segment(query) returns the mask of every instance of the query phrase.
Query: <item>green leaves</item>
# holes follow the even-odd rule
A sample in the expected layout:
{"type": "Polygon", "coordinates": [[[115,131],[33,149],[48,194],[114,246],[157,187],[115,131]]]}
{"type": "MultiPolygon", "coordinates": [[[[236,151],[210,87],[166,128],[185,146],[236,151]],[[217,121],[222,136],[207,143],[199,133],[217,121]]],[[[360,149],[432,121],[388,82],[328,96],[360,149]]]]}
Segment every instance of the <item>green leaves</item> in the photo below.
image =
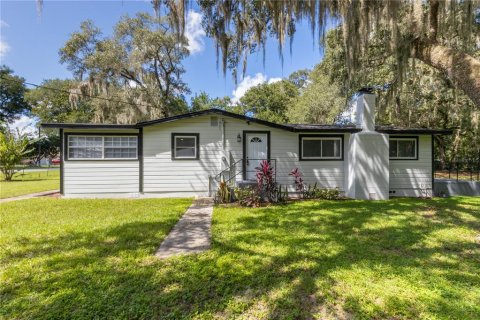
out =
{"type": "Polygon", "coordinates": [[[239,106],[244,114],[251,112],[255,117],[269,121],[280,123],[284,123],[288,122],[287,112],[294,99],[298,97],[299,91],[297,87],[291,82],[286,80],[282,80],[274,83],[264,83],[249,89],[241,99],[240,98],[239,106]]]}
{"type": "Polygon", "coordinates": [[[15,173],[15,167],[30,150],[27,149],[29,141],[26,136],[22,135],[17,137],[11,133],[7,132],[5,133],[0,133],[0,170],[3,174],[6,181],[10,181],[15,173]]]}
{"type": "Polygon", "coordinates": [[[29,111],[29,106],[24,99],[25,94],[27,90],[25,86],[25,79],[14,75],[12,70],[5,66],[0,66],[0,125],[11,122],[17,118],[20,115],[29,111]]]}
{"type": "Polygon", "coordinates": [[[185,111],[187,107],[182,96],[190,91],[181,78],[185,71],[181,61],[189,55],[185,38],[171,31],[164,17],[154,17],[145,13],[140,13],[133,17],[124,16],[116,25],[112,36],[104,37],[99,29],[90,21],[83,22],[79,31],[74,33],[59,52],[62,63],[66,63],[79,82],[70,102],[76,107],[79,101],[91,100],[94,111],[93,122],[131,123],[174,115],[185,111]]]}

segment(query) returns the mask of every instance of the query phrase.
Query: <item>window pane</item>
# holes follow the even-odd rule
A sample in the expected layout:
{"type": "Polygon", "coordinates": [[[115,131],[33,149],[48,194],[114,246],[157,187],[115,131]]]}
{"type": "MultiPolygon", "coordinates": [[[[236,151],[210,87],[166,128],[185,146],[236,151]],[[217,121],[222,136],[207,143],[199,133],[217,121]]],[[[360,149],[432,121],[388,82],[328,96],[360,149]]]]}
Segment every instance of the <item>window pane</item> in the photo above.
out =
{"type": "Polygon", "coordinates": [[[413,158],[415,157],[415,140],[398,140],[398,157],[402,158],[406,157],[413,158]]]}
{"type": "Polygon", "coordinates": [[[397,157],[397,140],[390,140],[389,147],[389,155],[392,159],[393,158],[397,157]]]}
{"type": "Polygon", "coordinates": [[[105,148],[105,155],[104,153],[105,158],[136,158],[137,156],[137,149],[135,148],[105,148]]]}
{"type": "Polygon", "coordinates": [[[178,157],[182,157],[195,158],[195,148],[183,147],[178,148],[177,146],[175,156],[178,157]]]}
{"type": "Polygon", "coordinates": [[[303,143],[302,150],[302,156],[305,157],[321,157],[321,145],[322,141],[317,139],[318,140],[303,139],[302,142],[303,143]]]}
{"type": "Polygon", "coordinates": [[[129,137],[129,146],[132,147],[136,147],[137,145],[137,137],[129,137]]]}
{"type": "Polygon", "coordinates": [[[73,147],[69,148],[69,158],[76,159],[74,158],[81,159],[101,159],[102,157],[102,149],[97,147],[73,147]]]}
{"type": "Polygon", "coordinates": [[[79,137],[75,137],[71,136],[70,138],[69,136],[69,146],[79,146],[79,137]]]}
{"type": "Polygon", "coordinates": [[[195,147],[195,137],[183,137],[178,136],[180,137],[175,137],[176,141],[176,147],[195,147]]]}
{"type": "Polygon", "coordinates": [[[109,146],[113,146],[113,137],[105,137],[104,140],[104,146],[108,147],[109,146]]]}
{"type": "Polygon", "coordinates": [[[102,137],[86,137],[85,140],[85,144],[86,146],[97,147],[102,147],[102,137]]]}
{"type": "Polygon", "coordinates": [[[137,137],[105,137],[105,146],[108,147],[136,147],[137,145],[137,137]]]}
{"type": "Polygon", "coordinates": [[[341,156],[340,149],[340,140],[337,139],[333,140],[334,139],[328,140],[326,139],[322,141],[322,156],[325,157],[339,157],[341,156]]]}

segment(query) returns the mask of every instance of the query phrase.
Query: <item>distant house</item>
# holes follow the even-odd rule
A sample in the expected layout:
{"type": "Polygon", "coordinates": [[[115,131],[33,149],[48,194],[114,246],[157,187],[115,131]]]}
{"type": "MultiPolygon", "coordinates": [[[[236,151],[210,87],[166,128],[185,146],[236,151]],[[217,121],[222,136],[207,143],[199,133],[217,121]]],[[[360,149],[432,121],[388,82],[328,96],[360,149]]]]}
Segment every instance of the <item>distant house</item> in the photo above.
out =
{"type": "Polygon", "coordinates": [[[221,173],[228,179],[240,183],[255,179],[255,169],[262,159],[269,160],[275,168],[277,183],[288,187],[294,192],[293,179],[289,174],[292,169],[299,168],[303,175],[305,182],[327,188],[338,188],[351,198],[362,199],[387,199],[391,196],[432,196],[433,182],[433,136],[439,134],[450,134],[452,131],[420,128],[401,128],[374,126],[375,95],[362,91],[354,101],[355,116],[354,125],[287,124],[279,124],[215,109],[196,112],[129,125],[49,123],[41,124],[45,128],[59,128],[62,138],[61,165],[61,193],[66,197],[177,197],[206,196],[214,192],[221,173]]]}

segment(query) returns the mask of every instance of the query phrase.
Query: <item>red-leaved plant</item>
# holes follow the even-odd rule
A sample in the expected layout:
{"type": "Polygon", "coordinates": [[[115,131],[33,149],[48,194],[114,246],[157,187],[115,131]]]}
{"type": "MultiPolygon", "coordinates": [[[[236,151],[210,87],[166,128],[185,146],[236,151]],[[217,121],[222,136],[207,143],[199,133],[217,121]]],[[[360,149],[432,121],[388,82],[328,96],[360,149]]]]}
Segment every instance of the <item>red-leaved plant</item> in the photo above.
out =
{"type": "Polygon", "coordinates": [[[275,192],[275,184],[274,169],[270,162],[266,160],[261,160],[259,167],[256,167],[256,173],[257,185],[259,193],[265,198],[269,201],[273,200],[275,192]]]}
{"type": "Polygon", "coordinates": [[[302,174],[298,168],[294,168],[289,174],[289,175],[294,177],[294,182],[295,188],[297,192],[303,192],[304,188],[304,183],[303,181],[302,174]]]}

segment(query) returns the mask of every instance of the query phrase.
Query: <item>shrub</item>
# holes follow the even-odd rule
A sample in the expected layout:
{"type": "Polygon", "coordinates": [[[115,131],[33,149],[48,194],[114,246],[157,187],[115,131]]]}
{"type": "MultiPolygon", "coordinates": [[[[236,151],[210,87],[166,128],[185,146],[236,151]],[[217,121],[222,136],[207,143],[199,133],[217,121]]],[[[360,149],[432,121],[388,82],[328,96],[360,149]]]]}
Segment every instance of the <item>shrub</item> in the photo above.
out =
{"type": "Polygon", "coordinates": [[[304,191],[302,195],[304,199],[317,199],[334,200],[341,199],[342,197],[340,190],[337,188],[333,189],[325,188],[321,188],[323,189],[318,188],[317,183],[315,183],[313,187],[310,185],[304,189],[304,191]]]}
{"type": "Polygon", "coordinates": [[[341,199],[343,198],[339,189],[337,188],[333,189],[319,189],[317,194],[316,198],[320,199],[331,200],[336,200],[341,199]]]}
{"type": "Polygon", "coordinates": [[[270,202],[274,202],[276,195],[276,186],[274,174],[274,170],[270,162],[266,160],[261,160],[259,167],[256,167],[256,174],[258,193],[262,199],[270,202]]]}
{"type": "Polygon", "coordinates": [[[302,178],[302,174],[298,168],[294,168],[289,174],[289,175],[294,177],[294,184],[296,190],[303,199],[322,199],[333,200],[342,198],[340,190],[337,188],[333,189],[329,189],[325,188],[323,189],[319,189],[316,182],[313,186],[311,185],[306,186],[302,178]]]}
{"type": "Polygon", "coordinates": [[[293,176],[294,178],[294,183],[296,191],[300,193],[303,193],[305,187],[304,184],[301,172],[300,171],[298,168],[294,168],[289,174],[289,176],[293,176]]]}
{"type": "Polygon", "coordinates": [[[318,197],[319,190],[317,186],[317,183],[315,183],[313,187],[310,185],[307,187],[304,186],[302,194],[302,197],[305,199],[313,199],[318,197]]]}
{"type": "Polygon", "coordinates": [[[276,190],[276,202],[283,203],[285,203],[288,199],[289,197],[288,188],[286,185],[283,189],[281,185],[279,185],[276,190]]]}
{"type": "Polygon", "coordinates": [[[11,181],[16,170],[15,165],[19,164],[22,159],[29,151],[27,149],[29,141],[26,136],[22,135],[16,137],[11,133],[7,132],[5,133],[0,133],[0,170],[3,174],[6,181],[11,181]]]}
{"type": "Polygon", "coordinates": [[[256,170],[256,187],[240,188],[235,188],[235,197],[241,206],[255,207],[260,206],[262,203],[267,202],[273,203],[285,201],[287,195],[288,198],[288,193],[284,193],[281,187],[278,187],[275,181],[274,167],[266,160],[262,160],[259,166],[255,168],[256,170]]]}
{"type": "Polygon", "coordinates": [[[234,190],[236,200],[238,201],[241,206],[253,207],[257,207],[261,205],[262,199],[258,191],[258,188],[254,187],[249,187],[245,188],[235,188],[235,192],[234,190]]]}
{"type": "Polygon", "coordinates": [[[222,179],[222,180],[219,185],[219,187],[217,193],[217,197],[216,201],[222,203],[227,203],[231,202],[232,198],[231,190],[230,189],[226,182],[222,179]]]}

